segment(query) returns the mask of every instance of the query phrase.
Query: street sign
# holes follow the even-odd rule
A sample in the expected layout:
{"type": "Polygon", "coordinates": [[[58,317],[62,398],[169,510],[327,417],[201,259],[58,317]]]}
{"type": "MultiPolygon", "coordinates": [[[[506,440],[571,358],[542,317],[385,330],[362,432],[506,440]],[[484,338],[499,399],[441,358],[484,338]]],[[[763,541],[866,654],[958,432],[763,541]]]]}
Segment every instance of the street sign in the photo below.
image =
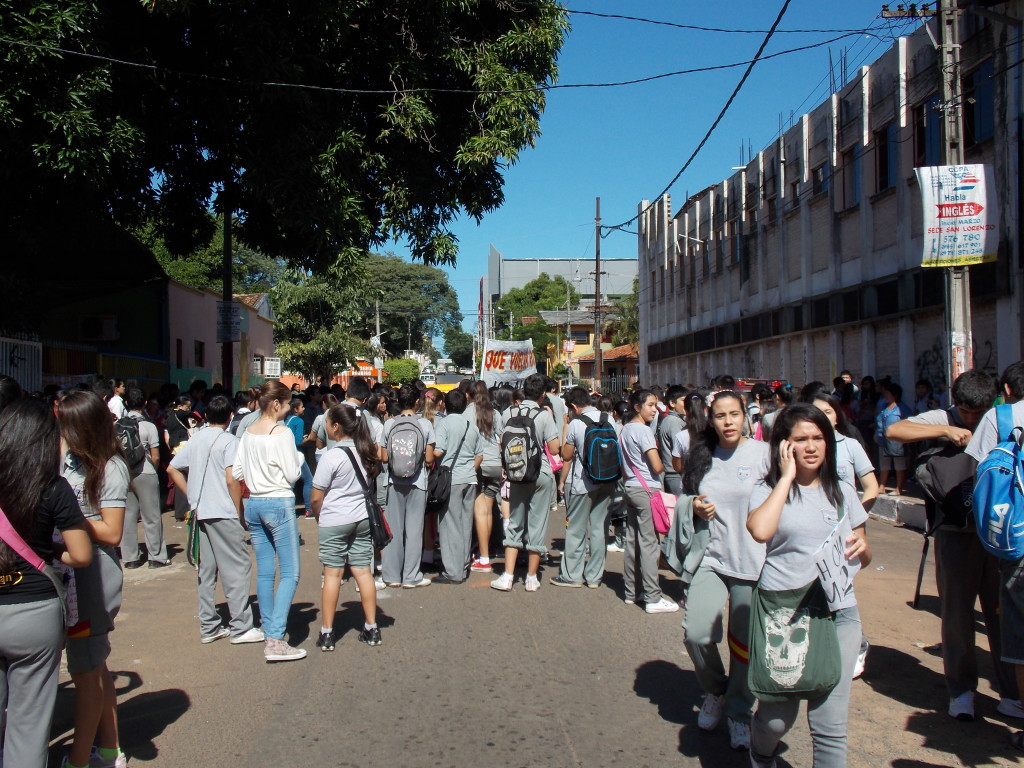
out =
{"type": "Polygon", "coordinates": [[[919,167],[916,172],[922,198],[924,227],[922,267],[960,267],[995,261],[997,257],[999,217],[996,196],[994,174],[986,173],[987,167],[982,164],[968,165],[919,167]]]}
{"type": "Polygon", "coordinates": [[[217,300],[217,343],[239,342],[241,338],[240,303],[232,301],[226,302],[217,300]]]}

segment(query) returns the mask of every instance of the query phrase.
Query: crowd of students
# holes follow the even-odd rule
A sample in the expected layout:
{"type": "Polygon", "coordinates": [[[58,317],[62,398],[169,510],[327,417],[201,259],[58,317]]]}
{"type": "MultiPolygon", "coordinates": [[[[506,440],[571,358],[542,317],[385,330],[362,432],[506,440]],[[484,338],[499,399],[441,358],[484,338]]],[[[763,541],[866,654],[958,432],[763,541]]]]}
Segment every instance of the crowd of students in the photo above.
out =
{"type": "MultiPolygon", "coordinates": [[[[696,725],[711,732],[725,719],[731,748],[749,750],[752,766],[771,766],[805,699],[816,767],[845,766],[850,689],[867,652],[850,575],[871,562],[866,516],[893,470],[901,492],[908,444],[934,440],[981,461],[998,435],[989,409],[998,394],[1014,406],[1014,422],[1024,427],[1024,363],[1016,363],[998,380],[973,370],[954,381],[950,408],[919,388],[916,408],[902,406],[899,385],[865,377],[857,388],[846,371],[832,383],[737,392],[730,376],[720,376],[707,388],[635,388],[623,399],[597,395],[577,386],[561,394],[554,380],[533,374],[517,389],[465,381],[447,394],[417,383],[395,388],[352,378],[347,389],[312,387],[299,393],[276,381],[233,396],[198,381],[186,395],[167,390],[147,398],[121,380],[25,396],[14,380],[0,377],[0,510],[0,539],[0,647],[8,700],[3,755],[6,766],[44,767],[62,645],[76,693],[73,740],[62,766],[125,766],[118,740],[115,691],[106,663],[122,590],[122,568],[168,564],[161,522],[163,507],[194,514],[200,642],[262,643],[266,662],[299,661],[308,651],[289,643],[286,620],[300,580],[299,517],[315,518],[321,566],[321,626],[314,646],[324,653],[335,649],[334,625],[341,585],[350,574],[359,592],[364,625],[358,640],[372,647],[383,644],[375,603],[378,590],[464,585],[473,573],[491,574],[493,590],[539,592],[541,565],[549,560],[548,520],[564,499],[565,539],[553,588],[601,588],[608,551],[624,551],[624,601],[654,615],[684,609],[683,640],[704,694],[696,725]],[[806,639],[811,619],[826,618],[834,636],[836,680],[799,695],[784,694],[811,674],[806,639]],[[820,575],[820,549],[834,539],[850,580],[821,613],[779,608],[765,614],[765,598],[824,596],[837,586],[820,575]],[[662,593],[659,565],[683,553],[684,600],[676,602],[662,593]],[[375,553],[370,517],[382,507],[393,540],[375,553]],[[254,560],[261,627],[256,626],[248,593],[254,560]],[[218,580],[229,608],[226,626],[215,608],[218,580]],[[75,611],[64,616],[62,595],[70,585],[75,611]],[[142,462],[128,461],[133,438],[141,447],[142,462]],[[662,522],[656,500],[673,493],[662,522]],[[500,569],[490,558],[495,549],[505,549],[500,569]],[[718,651],[727,638],[728,668],[718,651]],[[771,696],[759,680],[784,690],[771,696]],[[137,540],[141,521],[146,559],[137,540]]],[[[944,663],[951,718],[972,720],[978,677],[974,646],[973,600],[980,596],[997,667],[1001,714],[1024,718],[1018,691],[1024,680],[1024,600],[1017,592],[1022,573],[982,551],[968,521],[934,515],[944,663]]]]}

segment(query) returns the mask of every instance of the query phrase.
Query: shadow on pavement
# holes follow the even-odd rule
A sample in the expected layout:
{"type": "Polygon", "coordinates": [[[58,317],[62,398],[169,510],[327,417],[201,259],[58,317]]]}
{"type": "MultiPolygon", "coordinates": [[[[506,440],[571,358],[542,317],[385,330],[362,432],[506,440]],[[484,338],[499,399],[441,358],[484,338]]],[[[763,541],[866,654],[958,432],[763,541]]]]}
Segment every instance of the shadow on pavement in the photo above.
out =
{"type": "Polygon", "coordinates": [[[310,634],[310,626],[318,619],[320,611],[319,605],[308,602],[298,602],[291,605],[287,622],[287,633],[288,641],[292,646],[297,646],[306,640],[310,634]]]}
{"type": "MultiPolygon", "coordinates": [[[[335,637],[338,642],[349,632],[360,632],[364,625],[364,616],[361,602],[357,600],[350,600],[341,604],[336,612],[334,622],[335,637]]],[[[378,603],[376,621],[381,630],[394,626],[395,620],[383,612],[381,607],[378,603]]]]}
{"type": "MultiPolygon", "coordinates": [[[[1009,742],[1010,730],[1001,722],[988,718],[1001,716],[996,713],[997,700],[978,692],[975,701],[976,721],[960,723],[945,713],[948,695],[943,675],[924,666],[914,656],[892,648],[872,644],[867,668],[862,679],[876,692],[918,710],[908,716],[904,730],[922,736],[921,746],[955,756],[962,765],[983,765],[995,762],[994,758],[1016,760],[1021,754],[1009,742]],[[900,674],[891,674],[898,669],[900,674]]],[[[930,768],[932,763],[898,758],[890,764],[896,768],[930,768]]],[[[979,651],[979,671],[983,674],[991,671],[988,655],[979,651]]]]}

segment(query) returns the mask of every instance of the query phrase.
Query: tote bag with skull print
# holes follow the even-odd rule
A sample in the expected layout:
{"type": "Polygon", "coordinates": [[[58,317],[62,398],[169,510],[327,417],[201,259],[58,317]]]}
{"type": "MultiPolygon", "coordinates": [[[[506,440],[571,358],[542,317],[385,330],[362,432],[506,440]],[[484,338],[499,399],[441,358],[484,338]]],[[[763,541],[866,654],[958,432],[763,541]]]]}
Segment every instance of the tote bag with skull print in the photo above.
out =
{"type": "Polygon", "coordinates": [[[825,592],[817,578],[801,589],[769,591],[755,587],[752,598],[751,638],[749,648],[749,688],[757,699],[768,702],[779,702],[794,699],[816,699],[826,696],[839,682],[842,670],[839,644],[833,615],[828,608],[825,592]]]}

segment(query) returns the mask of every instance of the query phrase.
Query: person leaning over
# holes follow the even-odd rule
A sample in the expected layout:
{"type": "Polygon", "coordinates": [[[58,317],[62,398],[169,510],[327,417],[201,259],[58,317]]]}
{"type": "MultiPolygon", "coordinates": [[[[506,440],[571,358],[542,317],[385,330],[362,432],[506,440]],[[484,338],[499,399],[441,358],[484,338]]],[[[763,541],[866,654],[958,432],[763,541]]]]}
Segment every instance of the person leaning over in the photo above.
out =
{"type": "Polygon", "coordinates": [[[566,464],[560,482],[570,481],[566,503],[567,514],[565,540],[559,574],[549,581],[553,586],[574,587],[587,586],[594,589],[600,586],[604,573],[606,557],[606,533],[611,504],[617,481],[596,483],[584,469],[581,459],[587,427],[600,421],[602,415],[591,403],[591,397],[586,389],[577,386],[569,390],[564,399],[570,418],[561,455],[566,464]],[[590,556],[586,557],[588,539],[590,556]]]}
{"type": "Polygon", "coordinates": [[[200,558],[197,577],[200,641],[205,644],[230,636],[232,644],[264,642],[263,630],[254,627],[252,610],[249,601],[251,562],[249,550],[246,544],[241,511],[241,486],[231,473],[239,440],[226,431],[231,415],[231,402],[227,397],[219,395],[212,398],[206,410],[208,426],[182,447],[169,466],[168,473],[179,492],[186,495],[197,517],[200,558]],[[223,626],[216,604],[216,585],[219,574],[230,618],[228,626],[223,626]]]}

